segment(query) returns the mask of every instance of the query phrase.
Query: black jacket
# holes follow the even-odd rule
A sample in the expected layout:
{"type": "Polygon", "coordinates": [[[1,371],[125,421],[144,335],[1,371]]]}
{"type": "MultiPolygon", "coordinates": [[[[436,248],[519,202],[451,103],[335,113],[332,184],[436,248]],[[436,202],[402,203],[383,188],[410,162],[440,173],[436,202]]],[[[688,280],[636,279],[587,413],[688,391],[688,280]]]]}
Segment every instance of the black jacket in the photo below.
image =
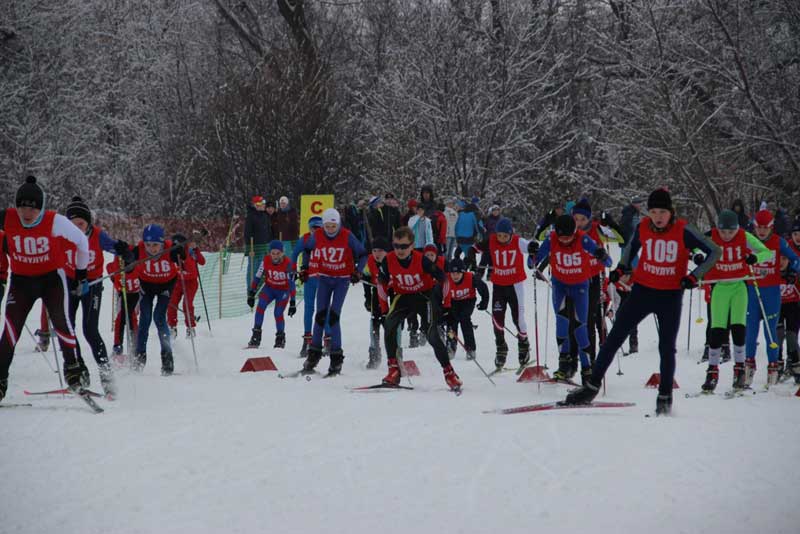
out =
{"type": "Polygon", "coordinates": [[[248,206],[244,230],[244,241],[245,247],[249,247],[251,238],[252,238],[255,245],[263,245],[268,244],[273,238],[270,215],[265,211],[258,211],[252,206],[248,206]]]}

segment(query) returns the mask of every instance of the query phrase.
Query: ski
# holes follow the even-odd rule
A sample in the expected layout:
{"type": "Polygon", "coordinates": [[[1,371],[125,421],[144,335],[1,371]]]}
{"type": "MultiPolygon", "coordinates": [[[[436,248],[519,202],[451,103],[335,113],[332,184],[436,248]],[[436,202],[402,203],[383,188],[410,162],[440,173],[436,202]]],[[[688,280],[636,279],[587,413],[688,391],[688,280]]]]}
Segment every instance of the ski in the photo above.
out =
{"type": "MultiPolygon", "coordinates": [[[[303,375],[303,369],[291,373],[285,374],[278,373],[278,377],[282,379],[291,378],[295,378],[299,377],[303,375]]],[[[305,375],[307,380],[311,380],[312,375],[318,375],[318,372],[315,371],[311,374],[305,375]]]]}
{"type": "Polygon", "coordinates": [[[513,414],[544,411],[570,409],[607,408],[619,408],[635,406],[635,403],[625,402],[606,402],[600,401],[589,404],[573,405],[564,405],[562,400],[556,402],[552,402],[540,404],[536,404],[504,409],[489,410],[482,412],[489,414],[513,414]]]}
{"type": "Polygon", "coordinates": [[[8,403],[6,404],[0,404],[0,408],[14,408],[27,407],[31,407],[34,405],[30,403],[8,403]]]}
{"type": "Polygon", "coordinates": [[[558,384],[571,386],[576,387],[581,387],[581,385],[573,381],[568,379],[564,379],[548,378],[549,379],[538,380],[537,382],[548,384],[558,384]]]}
{"type": "Polygon", "coordinates": [[[457,396],[461,396],[463,392],[463,390],[461,386],[457,386],[459,387],[451,388],[450,389],[451,393],[452,392],[457,396]]]}
{"type": "Polygon", "coordinates": [[[730,399],[755,395],[759,392],[758,391],[747,388],[749,389],[735,390],[729,390],[724,393],[724,399],[730,399]]]}
{"type": "Polygon", "coordinates": [[[84,401],[91,410],[96,414],[103,413],[104,409],[100,407],[91,395],[92,392],[85,390],[81,390],[77,392],[77,396],[84,401]]]}
{"type": "MultiPolygon", "coordinates": [[[[60,389],[34,392],[26,390],[23,390],[23,394],[29,396],[36,396],[59,395],[70,395],[74,394],[74,392],[66,388],[60,389]]],[[[103,397],[103,395],[93,391],[89,390],[82,390],[87,394],[92,397],[103,397]]]]}
{"type": "Polygon", "coordinates": [[[497,368],[494,370],[488,373],[488,376],[493,376],[506,372],[513,371],[511,370],[516,371],[516,368],[507,368],[503,367],[505,368],[497,368]]]}
{"type": "Polygon", "coordinates": [[[356,387],[350,388],[351,391],[364,391],[384,389],[389,390],[412,390],[415,388],[407,386],[381,383],[379,384],[373,384],[375,385],[356,387]]]}
{"type": "Polygon", "coordinates": [[[716,394],[712,391],[698,391],[700,392],[691,393],[687,393],[685,394],[685,398],[690,399],[688,398],[693,398],[708,397],[713,396],[716,394]]]}

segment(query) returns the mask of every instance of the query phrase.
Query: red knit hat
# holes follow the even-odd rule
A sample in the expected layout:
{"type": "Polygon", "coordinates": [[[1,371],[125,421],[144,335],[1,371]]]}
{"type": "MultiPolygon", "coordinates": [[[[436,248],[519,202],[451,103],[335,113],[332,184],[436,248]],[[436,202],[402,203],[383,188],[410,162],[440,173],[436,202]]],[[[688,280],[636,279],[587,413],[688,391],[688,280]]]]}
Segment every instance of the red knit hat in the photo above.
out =
{"type": "Polygon", "coordinates": [[[428,244],[424,247],[423,252],[429,252],[429,251],[437,253],[438,256],[438,248],[433,244],[428,244]]]}
{"type": "Polygon", "coordinates": [[[415,209],[418,204],[417,200],[412,198],[408,201],[407,205],[409,209],[415,209]]]}
{"type": "Polygon", "coordinates": [[[756,213],[754,218],[756,226],[763,227],[772,227],[774,223],[774,217],[771,211],[767,210],[761,210],[756,213]]]}

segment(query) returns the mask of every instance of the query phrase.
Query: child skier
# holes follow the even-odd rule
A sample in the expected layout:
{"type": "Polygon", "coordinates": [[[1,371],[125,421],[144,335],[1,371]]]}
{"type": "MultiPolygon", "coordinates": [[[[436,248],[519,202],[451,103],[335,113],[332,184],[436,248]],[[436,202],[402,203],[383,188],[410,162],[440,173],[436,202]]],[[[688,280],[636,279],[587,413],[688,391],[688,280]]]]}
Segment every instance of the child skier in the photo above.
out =
{"type": "Polygon", "coordinates": [[[262,263],[259,267],[248,291],[247,303],[250,308],[254,306],[257,290],[259,299],[256,309],[251,339],[248,344],[248,348],[256,348],[260,346],[262,334],[262,327],[265,310],[270,303],[274,302],[274,314],[276,329],[274,348],[285,348],[285,329],[284,312],[288,303],[290,318],[296,313],[295,295],[296,291],[291,260],[284,255],[283,242],[274,239],[269,245],[269,254],[265,256],[262,263]],[[263,278],[263,285],[259,291],[259,285],[263,278]]]}
{"type": "Polygon", "coordinates": [[[446,348],[436,328],[441,316],[440,303],[443,295],[448,291],[445,274],[432,262],[421,253],[413,249],[414,237],[413,231],[408,227],[400,227],[394,232],[392,245],[394,250],[388,254],[380,266],[379,298],[382,312],[385,316],[384,322],[385,332],[384,338],[388,359],[388,372],[382,382],[392,387],[400,384],[401,374],[397,351],[397,332],[404,319],[422,307],[430,307],[431,313],[428,331],[428,339],[442,368],[446,383],[452,390],[459,390],[462,383],[449,361],[446,348]],[[437,292],[433,291],[437,282],[441,282],[446,286],[437,292]],[[395,294],[390,304],[388,300],[389,287],[395,294]]]}
{"type": "Polygon", "coordinates": [[[457,338],[460,325],[463,338],[463,344],[466,350],[466,358],[470,360],[475,359],[476,344],[471,317],[476,306],[477,294],[482,298],[477,305],[477,309],[482,311],[488,309],[489,295],[487,286],[480,277],[468,271],[462,259],[456,258],[451,260],[447,270],[449,291],[445,294],[443,303],[444,315],[448,330],[448,354],[452,360],[457,350],[457,338]]]}
{"type": "Polygon", "coordinates": [[[63,272],[64,262],[63,243],[75,244],[76,292],[82,295],[88,293],[87,268],[89,261],[89,246],[87,237],[65,217],[45,208],[45,193],[32,175],[16,191],[15,207],[0,211],[0,230],[5,231],[5,243],[3,248],[8,254],[11,273],[10,286],[5,312],[5,324],[0,344],[0,402],[5,397],[8,386],[9,369],[14,355],[15,348],[28,315],[36,300],[41,299],[48,312],[60,345],[64,362],[64,376],[69,388],[76,392],[86,386],[82,382],[82,370],[76,356],[76,337],[67,311],[68,297],[67,282],[63,272]]]}
{"type": "Polygon", "coordinates": [[[705,382],[701,388],[703,392],[711,393],[715,390],[719,377],[719,368],[722,344],[727,338],[729,322],[733,338],[733,351],[735,362],[733,372],[733,388],[745,388],[745,326],[748,303],[748,294],[747,285],[740,279],[748,277],[751,265],[767,260],[773,255],[757,238],[739,227],[737,214],[730,210],[724,210],[718,216],[717,227],[711,230],[711,240],[721,248],[721,257],[703,279],[708,282],[715,282],[711,294],[711,330],[709,348],[709,364],[705,382]]]}
{"type": "Polygon", "coordinates": [[[319,280],[316,298],[316,312],[311,345],[301,373],[312,374],[322,355],[323,330],[327,321],[331,331],[331,349],[328,376],[340,375],[344,358],[340,322],[341,311],[348,289],[348,282],[355,283],[360,281],[367,254],[362,244],[346,229],[341,226],[339,211],[329,207],[322,214],[323,227],[316,230],[304,246],[304,250],[310,254],[309,262],[316,262],[319,280]]]}
{"type": "MultiPolygon", "coordinates": [[[[587,321],[589,301],[589,281],[597,270],[591,262],[592,257],[608,268],[611,264],[611,260],[603,247],[598,244],[582,231],[577,229],[575,219],[568,215],[561,215],[556,219],[554,229],[541,245],[536,252],[536,263],[543,261],[545,257],[549,258],[552,275],[552,303],[556,318],[556,334],[559,351],[559,368],[553,375],[556,380],[568,380],[571,374],[572,364],[570,352],[570,343],[569,328],[571,318],[567,314],[566,299],[571,299],[574,318],[577,325],[575,332],[581,366],[581,375],[584,385],[591,375],[590,343],[587,330],[587,321]]],[[[534,263],[531,255],[528,263],[534,263]]]]}
{"type": "Polygon", "coordinates": [[[120,270],[119,260],[117,259],[107,264],[106,269],[107,273],[114,275],[111,279],[115,290],[116,306],[117,313],[114,319],[114,344],[112,350],[112,357],[121,365],[125,363],[125,354],[130,355],[123,350],[126,326],[130,325],[131,338],[129,342],[131,347],[136,347],[135,334],[138,328],[138,305],[140,288],[140,283],[135,267],[125,268],[125,292],[123,296],[122,285],[122,276],[120,270]]]}
{"type": "Polygon", "coordinates": [[[748,283],[748,301],[747,308],[745,378],[746,387],[751,385],[756,369],[756,359],[757,339],[760,323],[764,321],[764,335],[767,345],[768,367],[767,384],[777,383],[779,366],[777,342],[771,346],[771,340],[777,340],[777,324],[780,312],[781,302],[780,286],[783,280],[780,268],[782,256],[788,258],[787,277],[800,270],[800,260],[785,240],[773,232],[774,216],[769,210],[761,210],[754,216],[754,230],[757,237],[773,254],[771,259],[754,265],[752,271],[759,280],[748,283]],[[761,310],[762,305],[765,314],[763,318],[761,310]]]}
{"type": "MultiPolygon", "coordinates": [[[[798,285],[796,277],[785,276],[784,281],[781,285],[781,311],[777,330],[778,334],[778,343],[781,349],[785,339],[787,356],[784,370],[778,369],[782,376],[778,380],[794,376],[795,383],[800,383],[800,358],[798,358],[798,330],[800,330],[800,285],[798,285]]],[[[785,256],[782,260],[782,271],[786,271],[788,267],[788,260],[785,256]]],[[[790,244],[796,253],[800,255],[800,247],[795,247],[792,240],[790,244]]],[[[800,236],[800,231],[794,232],[800,236]]]]}
{"type": "Polygon", "coordinates": [[[184,245],[185,258],[179,265],[178,280],[171,294],[170,304],[167,313],[167,319],[171,334],[173,338],[177,338],[178,311],[184,314],[184,320],[186,327],[186,339],[195,337],[196,320],[194,306],[194,299],[199,286],[199,266],[205,265],[206,260],[195,242],[191,241],[184,245]]]}
{"type": "Polygon", "coordinates": [[[364,284],[365,302],[365,308],[370,314],[370,338],[369,357],[367,365],[367,369],[376,369],[380,364],[381,357],[380,338],[380,330],[382,322],[382,316],[377,286],[378,282],[379,266],[384,260],[390,249],[389,241],[381,235],[373,238],[371,255],[369,256],[363,278],[369,284],[364,284]]]}
{"type": "Polygon", "coordinates": [[[629,299],[619,310],[614,324],[599,352],[591,376],[582,387],[568,394],[564,403],[570,405],[591,403],[599,391],[603,378],[615,355],[630,331],[648,315],[655,313],[659,324],[660,382],[655,413],[665,415],[671,413],[673,380],[675,368],[675,345],[680,322],[683,289],[693,288],[719,258],[720,250],[713,242],[684,220],[676,217],[669,192],[663,188],[650,193],[648,200],[648,217],[644,217],[624,250],[619,264],[609,277],[612,282],[620,280],[626,283],[631,273],[632,260],[641,248],[642,252],[632,276],[634,281],[629,299]],[[706,260],[687,275],[689,251],[697,247],[706,253],[706,260]]]}
{"type": "MultiPolygon", "coordinates": [[[[303,285],[304,329],[303,341],[299,357],[305,358],[312,339],[312,332],[318,282],[318,275],[317,270],[318,262],[310,260],[310,253],[303,254],[303,261],[298,272],[297,267],[298,256],[303,253],[305,245],[317,229],[322,228],[322,218],[318,216],[312,216],[308,222],[309,231],[298,240],[292,253],[292,262],[293,270],[297,272],[303,285]]],[[[329,326],[326,321],[324,333],[327,338],[330,334],[329,326]]]]}

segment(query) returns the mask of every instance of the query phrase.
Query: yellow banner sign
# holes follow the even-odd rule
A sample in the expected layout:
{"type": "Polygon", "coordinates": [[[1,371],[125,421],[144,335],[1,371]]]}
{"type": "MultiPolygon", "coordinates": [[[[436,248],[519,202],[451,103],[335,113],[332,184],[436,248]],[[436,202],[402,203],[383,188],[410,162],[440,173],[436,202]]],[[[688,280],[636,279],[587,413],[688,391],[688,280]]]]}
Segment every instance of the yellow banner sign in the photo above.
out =
{"type": "Polygon", "coordinates": [[[316,216],[321,216],[325,209],[334,207],[334,195],[330,194],[326,195],[301,195],[301,202],[300,225],[300,234],[302,235],[308,231],[308,222],[311,217],[316,216]]]}

